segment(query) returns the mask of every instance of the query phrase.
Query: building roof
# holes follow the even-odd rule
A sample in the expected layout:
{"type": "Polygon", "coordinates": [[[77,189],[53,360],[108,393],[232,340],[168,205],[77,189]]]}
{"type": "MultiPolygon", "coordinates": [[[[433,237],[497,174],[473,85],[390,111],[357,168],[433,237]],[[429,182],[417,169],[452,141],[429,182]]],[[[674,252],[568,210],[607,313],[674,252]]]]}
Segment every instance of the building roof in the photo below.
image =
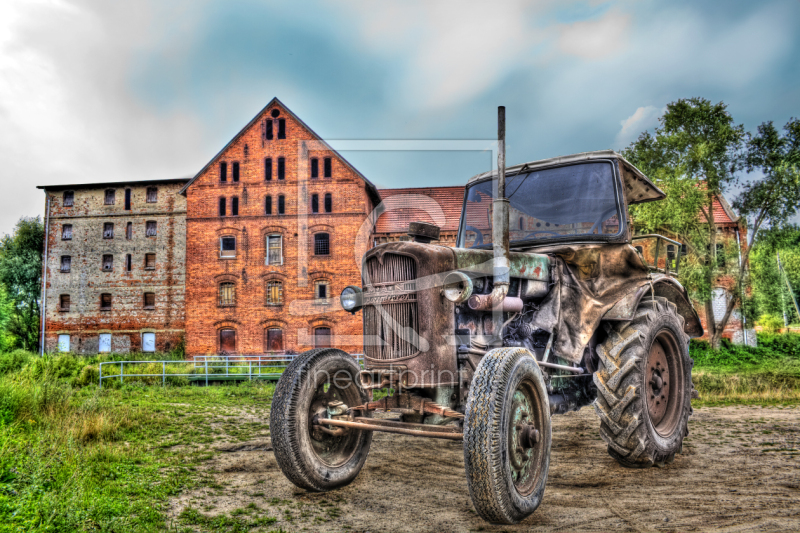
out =
{"type": "Polygon", "coordinates": [[[724,196],[719,195],[714,198],[713,207],[714,223],[733,224],[738,223],[740,217],[734,212],[724,196]]]}
{"type": "Polygon", "coordinates": [[[374,229],[375,233],[406,233],[409,223],[418,221],[436,224],[443,232],[452,231],[457,231],[463,203],[465,186],[448,186],[446,187],[434,187],[383,189],[379,191],[386,211],[379,218],[374,229]]]}
{"type": "Polygon", "coordinates": [[[179,194],[185,194],[185,192],[199,176],[218,160],[225,151],[233,144],[248,130],[255,124],[258,120],[272,105],[276,103],[289,115],[311,133],[316,139],[324,144],[326,148],[336,155],[343,163],[365,182],[367,190],[376,205],[380,202],[380,196],[375,186],[359,171],[351,164],[339,153],[335,150],[323,139],[276,97],[275,97],[261,110],[198,172],[191,178],[181,190],[179,194]]]}
{"type": "Polygon", "coordinates": [[[40,185],[35,188],[39,189],[55,191],[62,190],[105,188],[115,187],[136,186],[175,184],[180,184],[185,183],[190,179],[188,177],[184,178],[159,179],[151,180],[120,181],[112,182],[91,182],[75,184],[66,184],[40,185]]]}

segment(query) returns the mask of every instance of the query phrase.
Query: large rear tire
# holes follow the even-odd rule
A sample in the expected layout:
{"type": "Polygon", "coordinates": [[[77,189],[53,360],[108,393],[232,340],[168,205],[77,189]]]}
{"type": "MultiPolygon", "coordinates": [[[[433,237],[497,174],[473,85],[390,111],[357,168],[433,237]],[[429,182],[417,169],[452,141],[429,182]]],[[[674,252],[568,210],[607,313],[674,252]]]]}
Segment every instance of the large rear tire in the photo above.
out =
{"type": "Polygon", "coordinates": [[[481,359],[471,383],[466,407],[463,442],[466,474],[470,496],[477,512],[484,520],[494,523],[511,524],[516,523],[533,513],[542,501],[548,472],[552,437],[548,395],[542,373],[531,353],[522,348],[499,348],[489,352],[481,359]]]}
{"type": "Polygon", "coordinates": [[[359,473],[367,457],[372,439],[372,432],[348,428],[340,435],[330,435],[313,424],[314,415],[326,419],[327,404],[332,401],[340,401],[350,407],[366,403],[367,397],[358,380],[360,368],[351,355],[340,350],[326,348],[307,351],[296,358],[286,369],[277,384],[271,407],[270,429],[274,453],[279,466],[288,479],[298,487],[311,491],[327,491],[349,484],[359,473]]]}
{"type": "Polygon", "coordinates": [[[688,433],[688,419],[692,411],[691,404],[692,385],[691,376],[692,361],[688,351],[688,336],[683,332],[684,320],[677,312],[676,306],[663,297],[642,301],[632,321],[607,326],[609,338],[596,349],[603,366],[593,377],[598,393],[595,408],[601,420],[601,436],[608,445],[608,451],[622,466],[637,468],[663,465],[672,461],[675,454],[681,452],[683,439],[688,433]]]}

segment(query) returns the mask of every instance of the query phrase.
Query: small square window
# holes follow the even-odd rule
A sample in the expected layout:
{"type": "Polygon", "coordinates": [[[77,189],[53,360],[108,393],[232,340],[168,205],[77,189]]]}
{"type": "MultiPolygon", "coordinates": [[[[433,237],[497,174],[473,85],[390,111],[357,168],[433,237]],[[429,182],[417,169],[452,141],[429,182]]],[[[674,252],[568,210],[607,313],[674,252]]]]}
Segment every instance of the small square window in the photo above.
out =
{"type": "Polygon", "coordinates": [[[147,292],[145,293],[144,294],[144,309],[154,309],[155,307],[155,293],[151,292],[147,292]]]}
{"type": "Polygon", "coordinates": [[[156,237],[157,235],[157,222],[155,221],[147,221],[146,224],[146,237],[156,237]]]}
{"type": "Polygon", "coordinates": [[[65,191],[63,194],[63,206],[66,207],[72,207],[74,204],[74,192],[72,191],[65,191]]]}
{"type": "Polygon", "coordinates": [[[220,257],[225,258],[231,258],[236,257],[236,238],[231,236],[226,237],[221,237],[220,242],[220,257]]]}
{"type": "Polygon", "coordinates": [[[156,187],[148,187],[146,191],[146,202],[149,203],[157,203],[158,195],[158,188],[156,187]]]}
{"type": "Polygon", "coordinates": [[[112,295],[108,293],[102,293],[100,300],[100,310],[111,310],[112,306],[112,295]]]}
{"type": "Polygon", "coordinates": [[[60,271],[63,273],[69,273],[71,270],[71,256],[61,256],[61,260],[60,271]]]}
{"type": "Polygon", "coordinates": [[[113,189],[107,189],[105,192],[104,201],[105,205],[114,205],[115,203],[115,194],[117,192],[113,189]]]}
{"type": "Polygon", "coordinates": [[[73,228],[74,227],[70,224],[66,224],[62,225],[62,240],[72,240],[73,228]]]}
{"type": "Polygon", "coordinates": [[[146,253],[145,256],[145,270],[154,270],[156,266],[156,254],[154,253],[146,253]]]}
{"type": "Polygon", "coordinates": [[[103,235],[103,239],[113,239],[114,235],[114,224],[112,223],[104,223],[103,235]]]}
{"type": "Polygon", "coordinates": [[[68,294],[62,294],[59,298],[59,310],[63,312],[69,312],[70,308],[70,295],[68,294]]]}
{"type": "Polygon", "coordinates": [[[326,256],[330,254],[330,242],[328,233],[319,233],[314,236],[314,255],[321,256],[326,256]]]}
{"type": "Polygon", "coordinates": [[[113,255],[111,254],[104,254],[102,257],[102,270],[105,271],[112,271],[113,269],[113,255]]]}
{"type": "Polygon", "coordinates": [[[316,303],[327,303],[327,299],[329,298],[329,283],[326,281],[317,281],[314,286],[315,290],[314,298],[319,302],[316,303]]]}

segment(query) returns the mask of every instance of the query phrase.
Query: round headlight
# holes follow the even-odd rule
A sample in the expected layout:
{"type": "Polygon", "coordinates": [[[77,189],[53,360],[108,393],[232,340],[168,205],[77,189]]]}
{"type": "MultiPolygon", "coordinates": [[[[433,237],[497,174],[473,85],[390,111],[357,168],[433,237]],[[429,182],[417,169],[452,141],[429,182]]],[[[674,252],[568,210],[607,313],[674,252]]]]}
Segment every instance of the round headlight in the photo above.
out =
{"type": "Polygon", "coordinates": [[[444,278],[443,295],[450,301],[457,304],[466,302],[472,294],[473,288],[472,279],[464,273],[455,271],[457,272],[451,272],[444,278]]]}
{"type": "Polygon", "coordinates": [[[340,296],[340,301],[343,309],[349,312],[354,313],[362,307],[361,302],[361,295],[362,291],[361,288],[354,286],[347,286],[342,292],[340,296]]]}

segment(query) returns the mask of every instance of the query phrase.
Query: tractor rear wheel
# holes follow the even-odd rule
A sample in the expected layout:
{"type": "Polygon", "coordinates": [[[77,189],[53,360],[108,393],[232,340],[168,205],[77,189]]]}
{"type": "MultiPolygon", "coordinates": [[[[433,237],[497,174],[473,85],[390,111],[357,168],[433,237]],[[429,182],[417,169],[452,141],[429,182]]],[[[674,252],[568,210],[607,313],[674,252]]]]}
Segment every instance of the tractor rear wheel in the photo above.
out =
{"type": "Polygon", "coordinates": [[[372,432],[354,429],[336,431],[313,423],[315,418],[327,418],[329,405],[354,407],[367,402],[367,396],[358,380],[360,369],[353,357],[338,349],[325,348],[310,350],[300,355],[286,368],[276,387],[271,407],[270,430],[275,457],[279,466],[288,479],[298,487],[311,491],[327,491],[349,484],[359,473],[367,457],[372,439],[372,432]]]}
{"type": "Polygon", "coordinates": [[[601,436],[608,445],[608,451],[622,466],[640,468],[672,462],[675,454],[681,451],[683,439],[688,433],[688,418],[692,412],[691,403],[692,386],[691,375],[692,362],[688,350],[688,338],[684,332],[684,320],[677,312],[676,305],[661,297],[643,300],[630,322],[607,325],[608,339],[596,348],[603,365],[593,377],[598,393],[594,406],[601,420],[601,436]]]}
{"type": "Polygon", "coordinates": [[[466,407],[463,442],[466,473],[470,495],[475,509],[482,518],[493,523],[511,524],[516,523],[533,513],[542,501],[549,465],[552,435],[548,396],[543,375],[531,353],[524,348],[500,348],[489,351],[481,360],[471,383],[466,407]]]}

